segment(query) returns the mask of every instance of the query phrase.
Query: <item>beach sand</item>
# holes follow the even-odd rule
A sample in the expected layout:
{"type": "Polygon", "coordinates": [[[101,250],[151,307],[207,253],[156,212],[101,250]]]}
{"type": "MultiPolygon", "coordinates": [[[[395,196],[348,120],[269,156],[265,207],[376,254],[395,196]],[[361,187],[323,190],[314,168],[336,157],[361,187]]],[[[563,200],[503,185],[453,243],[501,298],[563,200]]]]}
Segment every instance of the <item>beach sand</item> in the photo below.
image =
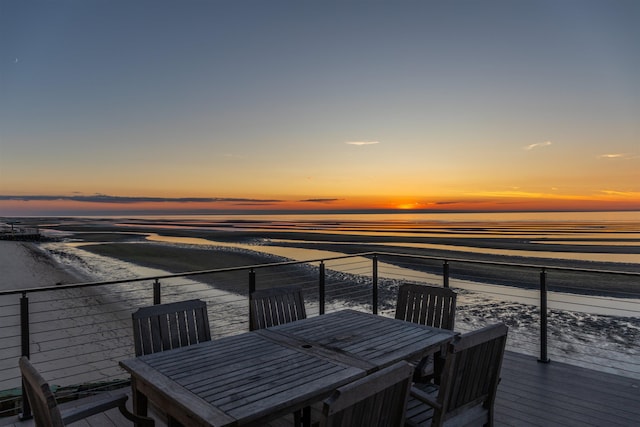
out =
{"type": "Polygon", "coordinates": [[[10,290],[34,288],[54,285],[60,283],[65,284],[81,282],[84,278],[79,274],[71,271],[59,264],[34,243],[30,242],[8,241],[2,240],[0,244],[0,285],[0,290],[10,290]]]}

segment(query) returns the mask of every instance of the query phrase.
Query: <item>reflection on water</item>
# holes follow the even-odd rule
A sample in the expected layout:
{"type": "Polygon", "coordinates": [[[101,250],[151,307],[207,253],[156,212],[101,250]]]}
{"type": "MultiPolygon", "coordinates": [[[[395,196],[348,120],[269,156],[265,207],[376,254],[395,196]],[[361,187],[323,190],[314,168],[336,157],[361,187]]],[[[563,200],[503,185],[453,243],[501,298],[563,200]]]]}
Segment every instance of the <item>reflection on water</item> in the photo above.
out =
{"type": "MultiPolygon", "coordinates": [[[[640,263],[640,254],[630,253],[640,245],[640,215],[636,212],[611,213],[501,214],[446,214],[344,215],[276,215],[180,217],[117,219],[112,225],[118,234],[135,227],[162,229],[177,228],[190,232],[195,236],[206,236],[206,231],[214,230],[218,231],[257,230],[302,233],[354,235],[348,242],[338,242],[331,238],[322,243],[366,245],[354,236],[379,236],[374,244],[392,247],[407,247],[527,257],[538,259],[558,259],[629,263],[640,263]],[[522,243],[556,245],[559,251],[541,251],[474,247],[471,240],[464,241],[464,246],[428,242],[430,237],[454,239],[462,237],[506,239],[522,239],[522,243]],[[612,246],[625,253],[597,253],[575,252],[580,247],[612,246]],[[409,243],[392,237],[415,238],[409,243]],[[566,252],[567,246],[573,246],[574,251],[566,252]],[[421,243],[418,238],[426,238],[421,243]]],[[[260,252],[299,261],[337,257],[343,253],[281,246],[292,243],[291,239],[275,239],[264,245],[218,242],[200,237],[175,237],[137,231],[134,233],[146,235],[149,241],[177,244],[211,246],[225,246],[260,252]]],[[[585,311],[595,310],[602,314],[615,314],[616,310],[626,310],[626,306],[614,299],[608,299],[597,308],[581,307],[576,296],[572,294],[567,301],[560,293],[553,301],[557,307],[585,311]]],[[[441,277],[380,263],[379,268],[380,277],[401,280],[406,276],[437,284],[441,277]]],[[[535,303],[537,292],[500,286],[501,293],[508,289],[509,298],[525,303],[535,303]]],[[[491,285],[452,280],[452,286],[480,291],[491,292],[491,285]]],[[[315,243],[307,235],[297,235],[307,243],[315,243]]],[[[99,259],[93,258],[88,266],[100,264],[99,259]]],[[[637,304],[637,301],[623,300],[627,304],[637,304]]],[[[112,270],[109,277],[116,276],[112,270]]]]}
{"type": "MultiPolygon", "coordinates": [[[[292,233],[303,233],[307,234],[353,236],[379,237],[380,241],[376,244],[469,252],[544,258],[610,262],[640,263],[640,212],[570,212],[512,213],[458,213],[331,214],[225,215],[146,217],[122,220],[118,218],[115,225],[121,227],[170,228],[194,231],[194,233],[210,231],[240,231],[292,233]],[[428,239],[494,239],[498,242],[502,239],[522,239],[522,244],[546,244],[559,246],[557,251],[542,251],[503,249],[489,249],[474,247],[470,241],[462,242],[464,246],[428,242],[428,239]],[[580,246],[606,246],[615,247],[617,253],[582,253],[574,248],[580,246]],[[409,244],[393,238],[406,240],[410,237],[413,242],[409,244]],[[566,246],[574,246],[573,250],[567,250],[566,246]],[[426,239],[422,243],[416,239],[426,239]]],[[[197,241],[187,238],[173,238],[173,242],[200,244],[216,244],[206,240],[197,241]]]]}
{"type": "MultiPolygon", "coordinates": [[[[338,245],[343,244],[357,244],[365,246],[370,245],[396,247],[405,247],[431,249],[477,253],[496,255],[515,256],[548,259],[559,259],[606,262],[635,263],[640,262],[640,254],[597,253],[558,252],[505,249],[481,248],[468,246],[435,244],[423,243],[400,243],[378,242],[374,243],[340,242],[328,242],[324,242],[338,245]]],[[[271,242],[295,242],[290,240],[274,240],[271,242]]],[[[323,243],[310,241],[309,243],[323,243]]]]}
{"type": "MultiPolygon", "coordinates": [[[[639,299],[626,299],[607,297],[597,297],[598,303],[594,305],[594,297],[556,292],[549,292],[549,308],[576,311],[593,314],[624,316],[636,316],[639,299]]],[[[170,243],[189,244],[216,246],[224,246],[257,251],[298,261],[338,257],[345,254],[337,252],[318,250],[266,245],[251,245],[247,244],[214,242],[206,239],[163,236],[152,234],[147,240],[170,243]]],[[[501,285],[494,285],[464,280],[452,279],[450,283],[452,287],[488,294],[496,294],[507,300],[524,304],[536,305],[539,300],[539,291],[501,285]]],[[[431,283],[439,283],[443,279],[439,275],[412,270],[381,262],[378,262],[378,277],[387,279],[405,280],[409,277],[413,280],[431,283]]],[[[327,262],[327,268],[346,273],[352,273],[348,268],[344,268],[338,263],[332,264],[327,262]]],[[[368,259],[357,257],[352,261],[371,263],[368,259]]]]}
{"type": "MultiPolygon", "coordinates": [[[[600,253],[584,253],[560,251],[539,251],[504,249],[482,248],[467,246],[424,243],[402,243],[388,242],[364,243],[355,241],[351,242],[311,241],[305,239],[304,243],[328,243],[336,245],[358,244],[363,246],[372,245],[395,247],[406,247],[456,251],[497,255],[529,257],[543,259],[561,259],[601,262],[640,263],[640,254],[600,253]]],[[[202,238],[165,236],[154,233],[148,236],[146,240],[171,243],[217,246],[229,246],[253,250],[298,260],[314,259],[325,257],[325,251],[277,246],[279,243],[294,243],[299,242],[294,240],[278,239],[271,240],[269,245],[253,245],[236,243],[218,242],[202,238]]],[[[331,252],[332,256],[340,256],[340,253],[331,252]]],[[[611,242],[611,245],[617,245],[617,242],[611,242]]],[[[566,244],[573,244],[572,241],[566,244]]]]}
{"type": "Polygon", "coordinates": [[[260,230],[306,232],[361,235],[433,237],[523,237],[528,238],[553,236],[566,238],[571,237],[640,239],[640,212],[571,212],[515,213],[405,213],[383,214],[329,214],[313,215],[301,213],[295,214],[265,215],[225,215],[142,217],[127,219],[113,218],[118,226],[136,226],[143,225],[148,227],[206,229],[213,230],[260,230]]]}
{"type": "Polygon", "coordinates": [[[640,241],[603,240],[591,241],[583,240],[585,241],[532,241],[529,243],[537,244],[560,245],[572,245],[597,246],[625,246],[636,247],[640,248],[640,241]]]}
{"type": "MultiPolygon", "coordinates": [[[[637,224],[640,220],[640,212],[636,211],[569,212],[502,212],[490,213],[486,212],[468,213],[408,212],[399,212],[379,214],[373,213],[338,213],[308,214],[304,212],[285,214],[231,214],[209,215],[166,215],[161,217],[155,216],[137,216],[138,219],[146,221],[187,221],[205,225],[215,222],[222,224],[236,222],[288,222],[296,224],[305,222],[314,223],[375,223],[424,224],[459,223],[487,223],[502,224],[506,223],[542,224],[562,223],[567,224],[577,223],[602,225],[612,223],[633,223],[637,224]]],[[[131,217],[113,216],[112,219],[128,219],[131,217]]]]}

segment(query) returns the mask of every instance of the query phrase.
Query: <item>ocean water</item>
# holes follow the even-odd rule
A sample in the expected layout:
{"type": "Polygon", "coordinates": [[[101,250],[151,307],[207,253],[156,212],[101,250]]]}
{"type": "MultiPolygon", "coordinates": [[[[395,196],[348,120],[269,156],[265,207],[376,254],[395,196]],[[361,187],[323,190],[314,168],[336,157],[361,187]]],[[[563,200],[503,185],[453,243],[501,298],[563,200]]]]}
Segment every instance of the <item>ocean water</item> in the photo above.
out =
{"type": "MultiPolygon", "coordinates": [[[[570,212],[502,213],[456,213],[336,214],[229,215],[179,216],[150,216],[135,218],[112,218],[118,225],[124,228],[143,225],[159,229],[181,229],[204,233],[208,230],[233,232],[239,231],[291,233],[292,239],[300,239],[295,233],[305,233],[304,242],[314,243],[308,236],[319,235],[325,243],[346,244],[354,243],[363,244],[361,238],[366,237],[367,243],[392,247],[398,246],[537,258],[640,264],[640,211],[626,212],[570,212]],[[520,242],[520,248],[500,248],[502,242],[520,242]],[[326,235],[340,236],[340,241],[327,241],[326,235]],[[475,246],[481,239],[486,245],[475,246]],[[444,244],[437,241],[453,242],[444,244]]],[[[159,231],[148,236],[149,240],[189,244],[211,244],[211,241],[193,238],[165,236],[159,231]]],[[[280,255],[286,250],[289,257],[297,260],[314,258],[312,250],[278,249],[280,255]]],[[[271,239],[268,246],[285,248],[290,239],[271,239]]]]}
{"type": "MultiPolygon", "coordinates": [[[[333,243],[335,248],[352,243],[363,245],[362,236],[368,236],[368,244],[387,246],[391,249],[398,246],[500,255],[506,255],[532,258],[534,263],[544,264],[545,259],[575,260],[613,263],[610,270],[633,271],[629,266],[640,265],[640,212],[606,212],[552,213],[542,213],[388,214],[364,214],[202,215],[88,218],[65,219],[67,223],[75,221],[86,228],[88,224],[109,225],[114,232],[133,232],[133,228],[142,226],[152,231],[144,232],[146,241],[181,246],[214,247],[221,246],[235,250],[260,252],[279,261],[283,259],[301,261],[341,256],[339,249],[327,250],[292,247],[293,238],[309,244],[322,237],[322,243],[333,243]],[[212,231],[224,234],[250,230],[256,236],[269,232],[289,233],[292,239],[255,239],[251,242],[217,241],[206,235],[212,231]],[[170,236],[167,230],[187,230],[190,237],[170,236]],[[502,242],[515,242],[517,246],[501,247],[502,242]],[[450,244],[425,242],[444,240],[450,244]],[[484,246],[472,246],[480,241],[484,246]]],[[[95,255],[82,250],[82,242],[51,243],[48,248],[60,261],[96,280],[123,279],[130,277],[151,275],[148,270],[138,266],[95,255]]],[[[628,299],[608,299],[599,301],[595,306],[578,301],[583,297],[557,295],[554,302],[555,308],[576,309],[595,314],[621,314],[627,316],[637,313],[637,301],[628,299]]],[[[414,277],[429,283],[440,283],[441,277],[380,263],[379,276],[393,280],[414,277]]],[[[501,293],[508,293],[511,301],[529,303],[536,300],[536,291],[500,286],[501,293]]],[[[491,284],[459,280],[455,284],[458,288],[494,294],[491,284]]],[[[349,274],[348,268],[334,267],[341,273],[349,274]]],[[[58,224],[56,219],[50,226],[58,224]]]]}

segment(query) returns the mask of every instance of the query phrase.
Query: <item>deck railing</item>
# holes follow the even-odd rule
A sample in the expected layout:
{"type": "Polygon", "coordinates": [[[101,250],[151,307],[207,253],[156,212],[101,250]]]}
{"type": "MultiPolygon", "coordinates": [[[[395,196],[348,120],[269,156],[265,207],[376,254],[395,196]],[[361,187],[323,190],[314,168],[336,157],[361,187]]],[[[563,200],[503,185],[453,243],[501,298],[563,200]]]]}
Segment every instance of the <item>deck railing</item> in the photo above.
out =
{"type": "Polygon", "coordinates": [[[118,365],[118,361],[134,356],[130,313],[143,306],[192,298],[207,300],[212,333],[215,338],[248,331],[248,294],[256,289],[295,284],[304,289],[308,315],[313,316],[347,307],[393,317],[398,284],[406,282],[421,283],[451,287],[459,291],[456,330],[463,332],[497,321],[505,322],[510,328],[508,349],[535,356],[541,361],[558,360],[640,379],[640,273],[578,269],[550,266],[480,261],[374,252],[368,252],[331,258],[284,262],[111,281],[84,283],[0,292],[0,417],[15,414],[21,407],[21,385],[17,362],[20,355],[29,356],[55,388],[59,398],[72,398],[99,390],[126,385],[128,378],[118,365]]]}

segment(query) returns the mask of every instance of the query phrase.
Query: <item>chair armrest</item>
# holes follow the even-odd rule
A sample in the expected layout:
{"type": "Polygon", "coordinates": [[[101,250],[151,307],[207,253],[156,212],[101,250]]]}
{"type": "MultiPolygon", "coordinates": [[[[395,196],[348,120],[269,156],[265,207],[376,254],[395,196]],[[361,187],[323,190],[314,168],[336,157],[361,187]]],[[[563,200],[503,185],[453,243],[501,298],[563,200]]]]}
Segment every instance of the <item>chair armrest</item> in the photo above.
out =
{"type": "Polygon", "coordinates": [[[110,393],[106,392],[101,394],[70,402],[65,405],[61,405],[60,409],[63,421],[66,425],[117,407],[124,417],[140,426],[149,427],[153,427],[155,423],[153,419],[146,417],[136,415],[127,410],[126,403],[128,399],[128,395],[124,392],[110,393]]]}
{"type": "Polygon", "coordinates": [[[435,409],[439,410],[443,407],[436,401],[430,395],[419,389],[415,387],[411,387],[410,391],[410,395],[420,401],[434,408],[435,409]]]}
{"type": "Polygon", "coordinates": [[[117,407],[125,404],[128,398],[127,394],[121,394],[113,395],[109,393],[104,393],[99,395],[89,397],[74,401],[72,401],[60,406],[61,415],[65,424],[68,424],[117,407]]]}

